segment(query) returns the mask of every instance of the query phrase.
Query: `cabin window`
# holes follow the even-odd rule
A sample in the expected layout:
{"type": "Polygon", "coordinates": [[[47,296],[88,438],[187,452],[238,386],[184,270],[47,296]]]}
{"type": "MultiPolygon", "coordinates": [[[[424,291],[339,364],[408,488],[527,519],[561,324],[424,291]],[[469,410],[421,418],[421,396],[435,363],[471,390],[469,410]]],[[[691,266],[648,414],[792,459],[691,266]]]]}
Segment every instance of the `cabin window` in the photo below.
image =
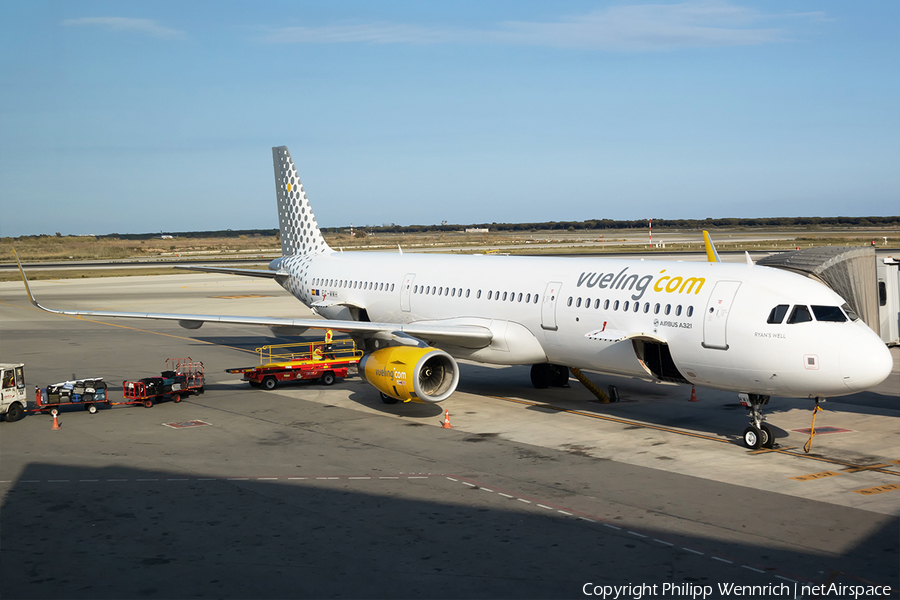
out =
{"type": "Polygon", "coordinates": [[[634,302],[633,307],[633,312],[637,313],[639,311],[640,307],[640,303],[638,302],[634,302]]]}
{"type": "Polygon", "coordinates": [[[613,304],[613,310],[616,311],[618,310],[620,302],[617,299],[613,304]]]}
{"type": "Polygon", "coordinates": [[[664,310],[664,314],[667,315],[669,315],[671,311],[671,305],[669,304],[667,304],[664,310]]]}
{"type": "Polygon", "coordinates": [[[573,302],[573,298],[571,297],[569,297],[567,301],[567,306],[571,307],[573,302]]]}
{"type": "Polygon", "coordinates": [[[393,291],[394,289],[394,284],[392,283],[390,287],[390,291],[393,291]]]}
{"type": "Polygon", "coordinates": [[[521,303],[523,299],[523,294],[518,292],[517,301],[521,303]]]}
{"type": "Polygon", "coordinates": [[[659,304],[661,303],[656,303],[654,307],[654,314],[659,314],[661,305],[659,304]]]}
{"type": "Polygon", "coordinates": [[[675,314],[676,316],[680,316],[682,311],[682,306],[678,304],[675,310],[675,314]]]}
{"type": "Polygon", "coordinates": [[[503,296],[502,299],[504,302],[507,298],[507,292],[503,292],[503,296]]]}
{"type": "Polygon", "coordinates": [[[820,306],[814,305],[811,307],[816,321],[833,322],[846,322],[847,318],[846,317],[839,307],[833,306],[820,306]]]}
{"type": "Polygon", "coordinates": [[[470,293],[471,291],[470,289],[466,289],[466,292],[465,297],[468,298],[470,297],[470,293]]]}
{"type": "Polygon", "coordinates": [[[582,303],[582,299],[579,297],[576,301],[576,308],[580,308],[582,303]]]}
{"type": "Polygon", "coordinates": [[[481,295],[481,290],[477,290],[476,295],[476,299],[480,299],[481,295]]]}
{"type": "Polygon", "coordinates": [[[525,301],[526,303],[530,303],[531,301],[531,295],[530,293],[526,295],[526,299],[525,301]]]}
{"type": "Polygon", "coordinates": [[[691,306],[689,306],[686,313],[688,317],[691,317],[693,313],[693,307],[691,306]]]}
{"type": "Polygon", "coordinates": [[[451,297],[455,297],[456,295],[456,288],[452,288],[451,291],[451,297]]]}
{"type": "Polygon", "coordinates": [[[650,304],[647,302],[645,302],[643,312],[646,313],[644,314],[649,313],[650,308],[650,304]]]}
{"type": "Polygon", "coordinates": [[[809,322],[813,320],[808,307],[804,305],[796,305],[792,311],[788,320],[788,324],[794,324],[798,323],[809,322]]]}
{"type": "Polygon", "coordinates": [[[415,285],[413,291],[413,293],[418,293],[418,285],[415,285]]]}
{"type": "Polygon", "coordinates": [[[625,300],[623,304],[623,311],[628,311],[629,309],[629,305],[630,305],[629,301],[625,300]]]}
{"type": "Polygon", "coordinates": [[[782,304],[778,305],[772,309],[767,319],[767,323],[772,324],[780,324],[783,322],[784,318],[787,313],[789,306],[790,305],[782,304]]]}
{"type": "Polygon", "coordinates": [[[603,306],[604,310],[608,310],[610,305],[610,300],[608,299],[607,298],[604,302],[603,306]]]}
{"type": "Polygon", "coordinates": [[[851,321],[855,321],[859,320],[859,317],[854,310],[850,307],[848,303],[844,303],[841,308],[851,321]]]}
{"type": "Polygon", "coordinates": [[[535,304],[538,303],[539,297],[537,294],[534,294],[533,299],[533,301],[535,304]]]}
{"type": "Polygon", "coordinates": [[[491,300],[493,297],[493,292],[489,290],[488,294],[488,298],[486,299],[491,300]]]}

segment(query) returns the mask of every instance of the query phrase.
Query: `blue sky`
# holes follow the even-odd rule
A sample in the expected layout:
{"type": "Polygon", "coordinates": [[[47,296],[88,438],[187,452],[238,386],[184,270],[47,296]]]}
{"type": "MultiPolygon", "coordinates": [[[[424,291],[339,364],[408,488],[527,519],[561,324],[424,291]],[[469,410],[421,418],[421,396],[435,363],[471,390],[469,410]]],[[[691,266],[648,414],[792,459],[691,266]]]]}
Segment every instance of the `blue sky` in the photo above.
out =
{"type": "Polygon", "coordinates": [[[47,1],[0,2],[0,236],[266,228],[277,227],[271,146],[288,145],[321,225],[519,222],[558,220],[788,216],[897,215],[900,209],[900,2],[808,1],[558,2],[287,2],[47,1]]]}

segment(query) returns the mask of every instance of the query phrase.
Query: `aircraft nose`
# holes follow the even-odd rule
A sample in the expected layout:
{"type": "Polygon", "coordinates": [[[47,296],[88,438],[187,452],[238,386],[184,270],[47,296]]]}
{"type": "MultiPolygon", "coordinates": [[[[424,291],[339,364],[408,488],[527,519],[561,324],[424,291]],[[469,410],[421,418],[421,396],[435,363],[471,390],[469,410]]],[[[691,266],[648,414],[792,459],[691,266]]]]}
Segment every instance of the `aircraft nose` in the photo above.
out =
{"type": "Polygon", "coordinates": [[[872,388],[886,379],[892,371],[893,365],[893,359],[890,352],[884,343],[871,332],[867,332],[872,335],[860,336],[851,341],[846,342],[841,349],[840,361],[841,373],[845,385],[853,392],[863,391],[872,388]]]}

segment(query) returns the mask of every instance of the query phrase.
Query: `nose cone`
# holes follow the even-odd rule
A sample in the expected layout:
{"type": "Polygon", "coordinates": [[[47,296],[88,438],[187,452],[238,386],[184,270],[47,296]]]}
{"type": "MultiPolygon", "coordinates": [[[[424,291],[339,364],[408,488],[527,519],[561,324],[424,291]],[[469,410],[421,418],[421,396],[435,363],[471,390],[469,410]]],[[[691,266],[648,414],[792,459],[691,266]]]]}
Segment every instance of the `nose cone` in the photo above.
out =
{"type": "Polygon", "coordinates": [[[844,383],[850,391],[855,392],[867,390],[879,384],[887,378],[893,369],[893,360],[890,352],[886,346],[873,332],[869,331],[866,335],[857,337],[845,343],[842,347],[840,357],[840,368],[844,383]]]}

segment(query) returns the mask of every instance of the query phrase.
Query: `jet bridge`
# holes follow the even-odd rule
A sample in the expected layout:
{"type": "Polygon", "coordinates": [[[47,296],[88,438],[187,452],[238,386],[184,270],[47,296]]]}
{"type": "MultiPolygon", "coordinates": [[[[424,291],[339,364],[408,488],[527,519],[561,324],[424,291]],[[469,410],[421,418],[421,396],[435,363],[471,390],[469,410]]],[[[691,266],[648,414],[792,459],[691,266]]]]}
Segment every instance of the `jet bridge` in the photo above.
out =
{"type": "Polygon", "coordinates": [[[851,307],[870,328],[880,334],[879,308],[875,249],[871,247],[836,247],[826,246],[779,253],[758,260],[756,264],[797,272],[819,281],[828,286],[845,299],[851,307]]]}

